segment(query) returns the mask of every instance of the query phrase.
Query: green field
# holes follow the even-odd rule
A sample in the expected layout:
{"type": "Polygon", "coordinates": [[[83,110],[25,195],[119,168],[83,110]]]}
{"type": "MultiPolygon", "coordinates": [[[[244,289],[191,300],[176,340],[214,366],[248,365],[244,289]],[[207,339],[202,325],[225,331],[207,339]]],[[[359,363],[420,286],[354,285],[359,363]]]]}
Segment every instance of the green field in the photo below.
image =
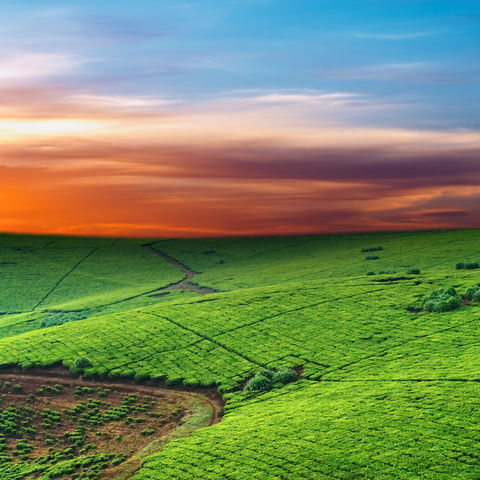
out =
{"type": "MultiPolygon", "coordinates": [[[[152,247],[197,273],[189,282],[217,291],[206,295],[175,287],[185,276],[178,267],[143,246],[153,240],[84,238],[8,235],[0,235],[0,365],[28,368],[58,364],[74,370],[79,357],[90,360],[84,375],[111,378],[157,379],[172,385],[219,388],[226,402],[223,421],[166,444],[161,451],[147,457],[133,479],[370,479],[479,479],[480,471],[480,298],[465,297],[468,288],[480,285],[480,230],[445,231],[262,238],[172,239],[154,241],[152,247]],[[296,369],[300,378],[286,385],[276,383],[270,391],[244,391],[245,382],[267,367],[296,369]],[[446,312],[425,310],[423,299],[440,288],[455,288],[458,308],[446,312]],[[461,261],[473,268],[456,268],[461,261]]],[[[0,455],[0,479],[51,478],[40,473],[23,476],[0,455]]]]}

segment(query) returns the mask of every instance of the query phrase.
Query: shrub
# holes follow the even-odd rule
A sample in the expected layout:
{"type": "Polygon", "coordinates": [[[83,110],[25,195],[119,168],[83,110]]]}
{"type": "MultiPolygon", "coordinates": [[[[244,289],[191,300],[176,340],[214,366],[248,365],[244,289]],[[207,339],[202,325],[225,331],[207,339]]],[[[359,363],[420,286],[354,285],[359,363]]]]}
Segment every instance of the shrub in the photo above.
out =
{"type": "Polygon", "coordinates": [[[112,460],[112,465],[119,465],[119,464],[124,462],[128,457],[126,453],[119,453],[117,457],[112,460]]]}
{"type": "Polygon", "coordinates": [[[63,385],[59,384],[55,384],[53,388],[54,392],[59,394],[63,392],[64,388],[63,385]]]}
{"type": "Polygon", "coordinates": [[[151,428],[146,428],[148,429],[143,429],[140,433],[141,436],[149,436],[154,434],[155,432],[155,430],[151,428]]]}
{"type": "Polygon", "coordinates": [[[84,357],[80,357],[75,360],[73,364],[72,369],[74,373],[81,373],[85,371],[85,369],[86,369],[92,366],[91,361],[84,357]]]}
{"type": "Polygon", "coordinates": [[[248,391],[252,391],[256,390],[261,391],[267,391],[271,390],[272,386],[272,382],[270,378],[261,373],[257,373],[252,379],[248,381],[245,389],[248,391]]]}
{"type": "Polygon", "coordinates": [[[467,288],[467,289],[463,297],[466,299],[477,302],[480,302],[480,287],[477,285],[467,288]]]}
{"type": "Polygon", "coordinates": [[[273,382],[276,383],[278,382],[284,385],[285,385],[296,380],[297,376],[295,372],[291,369],[290,368],[286,368],[286,369],[276,372],[273,377],[273,382]]]}
{"type": "Polygon", "coordinates": [[[380,259],[380,257],[376,255],[369,255],[365,257],[365,260],[375,260],[380,259]]]}
{"type": "Polygon", "coordinates": [[[406,273],[409,274],[413,275],[417,275],[421,273],[420,269],[416,268],[411,268],[409,269],[408,269],[406,273]]]}
{"type": "Polygon", "coordinates": [[[379,251],[383,250],[383,247],[381,246],[373,246],[375,247],[370,247],[362,248],[361,250],[363,253],[368,252],[379,251]]]}
{"type": "Polygon", "coordinates": [[[370,271],[365,274],[368,276],[376,275],[375,274],[375,272],[371,271],[370,271]]]}
{"type": "Polygon", "coordinates": [[[47,328],[49,327],[61,325],[69,322],[81,320],[87,318],[86,315],[78,312],[62,312],[55,314],[49,315],[43,318],[40,325],[43,328],[47,328]]]}
{"type": "Polygon", "coordinates": [[[454,310],[462,306],[462,301],[453,287],[448,288],[440,289],[434,291],[429,295],[423,299],[422,306],[424,310],[431,312],[444,312],[454,310]]]}
{"type": "Polygon", "coordinates": [[[478,269],[480,266],[478,262],[460,262],[456,264],[456,268],[457,270],[464,269],[478,269]]]}
{"type": "Polygon", "coordinates": [[[297,375],[292,369],[288,368],[278,371],[273,368],[269,367],[259,372],[251,379],[247,383],[245,387],[245,391],[268,391],[274,388],[275,384],[279,384],[284,385],[297,379],[297,375]]]}

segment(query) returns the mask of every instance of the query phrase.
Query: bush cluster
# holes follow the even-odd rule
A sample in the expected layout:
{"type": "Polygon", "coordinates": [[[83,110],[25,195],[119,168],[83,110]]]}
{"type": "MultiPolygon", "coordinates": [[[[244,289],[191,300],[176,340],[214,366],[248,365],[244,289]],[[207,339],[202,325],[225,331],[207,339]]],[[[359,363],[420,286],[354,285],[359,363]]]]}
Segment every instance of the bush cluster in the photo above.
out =
{"type": "Polygon", "coordinates": [[[476,302],[480,302],[480,286],[476,285],[468,288],[467,289],[463,297],[465,299],[470,300],[476,302]]]}
{"type": "Polygon", "coordinates": [[[380,257],[376,255],[369,255],[365,257],[365,260],[375,260],[380,259],[380,257]]]}
{"type": "Polygon", "coordinates": [[[286,368],[282,370],[279,370],[269,367],[257,373],[253,378],[249,380],[245,388],[246,391],[268,391],[274,388],[280,387],[296,380],[298,375],[290,368],[286,368]]]}
{"type": "Polygon", "coordinates": [[[88,368],[92,366],[92,364],[89,359],[88,359],[84,357],[78,357],[73,363],[72,367],[70,368],[73,373],[82,373],[88,368]]]}
{"type": "Polygon", "coordinates": [[[411,268],[407,270],[406,273],[412,275],[417,275],[421,273],[420,269],[416,268],[411,268]]]}
{"type": "Polygon", "coordinates": [[[44,328],[61,325],[69,322],[81,320],[88,318],[85,314],[78,312],[61,312],[63,313],[52,314],[47,316],[42,319],[40,326],[44,328]]]}
{"type": "Polygon", "coordinates": [[[430,312],[444,312],[453,310],[457,309],[462,306],[462,300],[453,287],[448,288],[444,288],[433,291],[432,293],[423,299],[422,306],[423,309],[430,312]]]}
{"type": "Polygon", "coordinates": [[[457,270],[464,269],[478,269],[480,266],[478,262],[460,262],[456,264],[456,268],[457,270]]]}
{"type": "Polygon", "coordinates": [[[370,247],[362,248],[361,250],[363,253],[368,252],[379,251],[383,250],[383,247],[381,246],[373,246],[375,247],[370,247]]]}

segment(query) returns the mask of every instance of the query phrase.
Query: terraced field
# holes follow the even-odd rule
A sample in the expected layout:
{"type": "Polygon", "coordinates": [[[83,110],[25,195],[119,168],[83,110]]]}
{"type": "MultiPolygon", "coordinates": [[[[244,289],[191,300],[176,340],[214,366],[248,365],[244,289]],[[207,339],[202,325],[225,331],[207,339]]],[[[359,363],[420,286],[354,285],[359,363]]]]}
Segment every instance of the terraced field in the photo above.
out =
{"type": "MultiPolygon", "coordinates": [[[[170,441],[146,455],[140,467],[122,469],[120,460],[114,477],[106,477],[106,470],[68,473],[63,478],[202,479],[322,479],[391,478],[480,479],[480,339],[480,294],[476,294],[479,283],[480,230],[450,231],[263,238],[128,240],[8,235],[0,236],[0,364],[7,368],[18,366],[26,371],[61,364],[84,377],[107,381],[150,381],[178,388],[216,388],[227,402],[222,422],[170,441]],[[244,389],[249,379],[292,368],[299,378],[285,385],[275,381],[263,389],[244,389]],[[454,308],[445,312],[445,297],[454,308]]],[[[19,461],[3,453],[0,478],[48,478],[40,472],[23,476],[12,465],[19,461]]],[[[36,462],[27,453],[22,462],[36,462]]],[[[58,472],[66,460],[58,458],[58,472]]]]}

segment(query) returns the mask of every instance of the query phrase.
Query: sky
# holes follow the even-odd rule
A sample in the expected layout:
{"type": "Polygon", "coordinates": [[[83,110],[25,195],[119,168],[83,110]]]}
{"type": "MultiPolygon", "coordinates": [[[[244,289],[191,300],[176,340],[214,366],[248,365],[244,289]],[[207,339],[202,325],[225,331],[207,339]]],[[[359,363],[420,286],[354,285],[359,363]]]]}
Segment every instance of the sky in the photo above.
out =
{"type": "Polygon", "coordinates": [[[0,0],[0,231],[86,235],[175,237],[296,234],[480,227],[480,2],[473,0],[296,0],[102,0],[0,0]]]}

